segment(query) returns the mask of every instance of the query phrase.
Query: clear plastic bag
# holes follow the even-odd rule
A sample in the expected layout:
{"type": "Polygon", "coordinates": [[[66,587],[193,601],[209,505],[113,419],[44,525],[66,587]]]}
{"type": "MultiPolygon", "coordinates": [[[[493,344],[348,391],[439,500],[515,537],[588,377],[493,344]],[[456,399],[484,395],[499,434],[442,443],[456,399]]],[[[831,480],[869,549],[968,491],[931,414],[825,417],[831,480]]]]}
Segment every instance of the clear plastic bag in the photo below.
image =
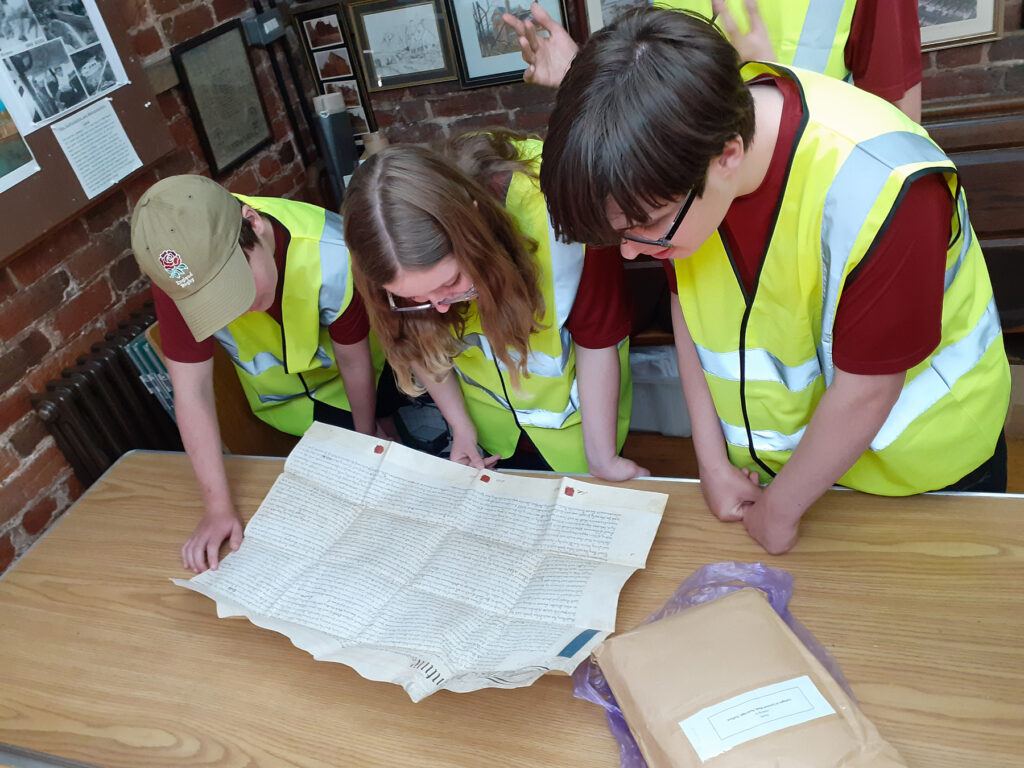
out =
{"type": "MultiPolygon", "coordinates": [[[[692,606],[710,601],[743,588],[757,588],[766,594],[773,609],[826,669],[849,696],[854,700],[851,690],[834,658],[787,609],[793,590],[793,577],[788,572],[771,568],[761,563],[720,562],[702,567],[689,576],[662,607],[642,623],[649,623],[683,611],[692,606]]],[[[621,768],[648,768],[608,685],[598,666],[589,658],[574,671],[574,696],[597,704],[606,710],[606,716],[611,732],[619,744],[621,768]]]]}

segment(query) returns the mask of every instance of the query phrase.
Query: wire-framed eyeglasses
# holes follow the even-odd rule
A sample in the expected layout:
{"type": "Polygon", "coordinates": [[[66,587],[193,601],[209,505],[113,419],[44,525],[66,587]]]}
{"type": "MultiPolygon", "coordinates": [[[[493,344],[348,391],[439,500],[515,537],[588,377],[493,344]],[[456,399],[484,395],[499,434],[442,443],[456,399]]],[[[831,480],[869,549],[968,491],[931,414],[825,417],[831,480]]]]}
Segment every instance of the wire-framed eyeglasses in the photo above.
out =
{"type": "Polygon", "coordinates": [[[400,306],[396,304],[393,294],[389,291],[385,290],[391,311],[398,312],[406,312],[433,309],[437,305],[447,306],[464,301],[468,301],[477,298],[477,294],[475,286],[471,286],[468,290],[453,297],[442,299],[436,302],[429,302],[421,304],[409,306],[400,306]]]}
{"type": "Polygon", "coordinates": [[[696,197],[696,188],[692,188],[688,194],[665,236],[659,239],[650,239],[642,236],[625,233],[622,234],[622,239],[640,244],[652,246],[664,249],[673,247],[671,240],[677,231],[689,209],[692,205],[696,197]]]}

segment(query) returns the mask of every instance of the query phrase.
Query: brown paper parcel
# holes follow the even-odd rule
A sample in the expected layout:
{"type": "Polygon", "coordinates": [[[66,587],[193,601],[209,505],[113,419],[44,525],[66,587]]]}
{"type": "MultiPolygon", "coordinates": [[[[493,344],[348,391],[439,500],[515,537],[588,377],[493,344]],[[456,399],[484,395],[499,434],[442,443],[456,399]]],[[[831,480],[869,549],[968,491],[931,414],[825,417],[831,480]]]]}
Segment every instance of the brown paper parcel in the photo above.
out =
{"type": "Polygon", "coordinates": [[[650,768],[867,768],[894,768],[907,765],[777,614],[759,590],[745,589],[605,640],[593,653],[650,768]]]}

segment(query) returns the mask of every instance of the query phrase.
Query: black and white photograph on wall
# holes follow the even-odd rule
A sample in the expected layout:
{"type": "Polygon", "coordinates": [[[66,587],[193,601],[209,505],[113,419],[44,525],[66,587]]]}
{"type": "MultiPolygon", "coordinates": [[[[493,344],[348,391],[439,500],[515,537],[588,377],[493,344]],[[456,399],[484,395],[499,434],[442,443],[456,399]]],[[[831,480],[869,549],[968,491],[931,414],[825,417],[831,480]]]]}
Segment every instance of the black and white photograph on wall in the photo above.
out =
{"type": "Polygon", "coordinates": [[[445,13],[440,0],[367,0],[349,5],[353,28],[361,55],[368,90],[373,91],[452,80],[456,77],[454,58],[445,13]]]}
{"type": "Polygon", "coordinates": [[[94,0],[0,0],[0,97],[23,133],[27,134],[127,82],[125,71],[94,0]],[[44,88],[41,60],[54,70],[44,88]]]}
{"type": "Polygon", "coordinates": [[[349,51],[343,46],[334,48],[318,50],[313,52],[313,56],[319,78],[323,80],[341,77],[351,77],[353,73],[349,57],[349,51]]]}
{"type": "Polygon", "coordinates": [[[633,8],[649,4],[641,0],[585,0],[584,5],[586,31],[588,35],[592,34],[613,21],[626,11],[633,8]]]}
{"type": "MultiPolygon", "coordinates": [[[[530,0],[446,0],[452,22],[460,79],[464,88],[514,81],[520,79],[525,68],[514,30],[503,22],[502,15],[507,12],[524,19],[529,16],[530,0]]],[[[567,21],[562,5],[558,0],[540,0],[541,5],[563,28],[567,21]]]]}
{"type": "Polygon", "coordinates": [[[39,170],[39,167],[34,158],[30,149],[21,135],[5,107],[0,101],[0,194],[39,170]]]}
{"type": "Polygon", "coordinates": [[[96,44],[88,48],[71,54],[71,58],[88,93],[92,95],[112,87],[116,81],[112,70],[101,45],[96,44]]]}
{"type": "Polygon", "coordinates": [[[918,13],[921,26],[922,48],[926,50],[972,44],[1001,37],[1003,22],[1003,0],[918,0],[918,13]]]}
{"type": "Polygon", "coordinates": [[[4,61],[9,76],[15,83],[23,104],[33,104],[32,121],[37,122],[60,115],[85,102],[88,95],[66,50],[62,40],[52,40],[8,57],[4,61]]]}
{"type": "Polygon", "coordinates": [[[340,45],[344,43],[339,18],[332,13],[305,20],[302,23],[309,47],[313,49],[335,45],[340,45]]]}
{"type": "Polygon", "coordinates": [[[30,6],[28,0],[1,0],[0,5],[0,55],[12,53],[45,40],[42,28],[30,6]]]}

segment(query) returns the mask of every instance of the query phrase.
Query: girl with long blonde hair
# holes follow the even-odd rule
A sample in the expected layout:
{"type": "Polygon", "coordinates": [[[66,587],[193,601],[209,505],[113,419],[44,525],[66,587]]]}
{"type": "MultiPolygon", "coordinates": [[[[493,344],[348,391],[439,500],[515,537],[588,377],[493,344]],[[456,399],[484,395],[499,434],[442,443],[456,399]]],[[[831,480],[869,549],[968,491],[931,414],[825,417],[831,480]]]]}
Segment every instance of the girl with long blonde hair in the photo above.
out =
{"type": "Polygon", "coordinates": [[[401,388],[409,393],[429,392],[452,429],[451,459],[477,467],[492,466],[503,457],[507,466],[543,466],[562,472],[586,472],[617,481],[647,474],[645,469],[618,455],[628,427],[632,394],[627,362],[630,315],[623,288],[621,260],[615,250],[589,250],[585,261],[583,246],[561,242],[553,236],[537,180],[541,143],[504,130],[460,136],[439,152],[416,146],[392,146],[374,155],[356,169],[344,199],[345,240],[352,257],[354,279],[401,388]],[[523,461],[530,453],[539,454],[540,463],[523,461]]]}

